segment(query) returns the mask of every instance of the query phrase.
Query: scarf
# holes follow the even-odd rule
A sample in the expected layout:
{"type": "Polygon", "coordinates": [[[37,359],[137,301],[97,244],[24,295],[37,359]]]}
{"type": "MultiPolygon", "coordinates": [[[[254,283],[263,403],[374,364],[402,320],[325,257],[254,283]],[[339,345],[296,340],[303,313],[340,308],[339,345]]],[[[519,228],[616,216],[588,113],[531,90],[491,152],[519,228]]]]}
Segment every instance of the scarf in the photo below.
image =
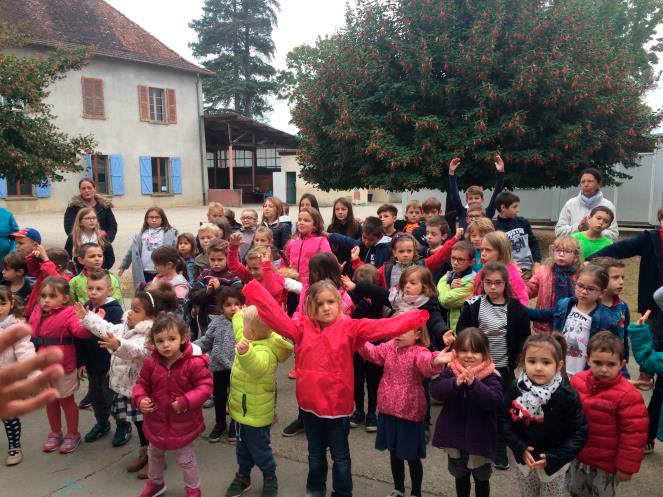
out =
{"type": "Polygon", "coordinates": [[[589,209],[591,209],[597,205],[603,198],[602,192],[599,189],[594,196],[590,197],[585,196],[581,191],[580,195],[580,199],[583,204],[589,209]]]}
{"type": "Polygon", "coordinates": [[[406,295],[396,287],[392,287],[389,293],[389,301],[391,304],[393,309],[399,311],[406,311],[419,308],[429,301],[431,299],[423,294],[412,296],[406,295]]]}
{"type": "Polygon", "coordinates": [[[566,266],[561,266],[553,265],[554,275],[554,298],[558,300],[562,298],[571,297],[575,296],[574,289],[574,284],[571,277],[574,273],[573,268],[566,266]]]}
{"type": "Polygon", "coordinates": [[[469,368],[467,368],[461,364],[457,357],[456,353],[454,350],[453,360],[449,363],[455,376],[459,376],[467,371],[471,371],[476,379],[482,380],[491,374],[495,371],[495,364],[491,361],[484,361],[477,365],[469,368]]]}
{"type": "Polygon", "coordinates": [[[512,401],[512,406],[509,410],[511,416],[514,421],[522,420],[526,426],[532,422],[543,423],[544,419],[543,407],[549,402],[552,396],[562,383],[562,377],[559,371],[549,383],[542,385],[537,385],[533,383],[523,370],[517,382],[517,387],[521,395],[512,401]]]}

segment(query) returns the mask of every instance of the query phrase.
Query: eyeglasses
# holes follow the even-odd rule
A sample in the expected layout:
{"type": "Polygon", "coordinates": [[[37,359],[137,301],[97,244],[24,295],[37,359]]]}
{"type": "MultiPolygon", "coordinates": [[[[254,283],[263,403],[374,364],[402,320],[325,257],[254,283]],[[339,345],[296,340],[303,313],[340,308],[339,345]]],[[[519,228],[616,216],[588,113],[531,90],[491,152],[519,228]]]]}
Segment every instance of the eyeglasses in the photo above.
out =
{"type": "Polygon", "coordinates": [[[483,283],[484,283],[485,286],[494,287],[499,287],[505,284],[506,283],[502,280],[494,280],[484,279],[483,283]]]}
{"type": "Polygon", "coordinates": [[[82,220],[86,221],[97,220],[97,217],[95,216],[86,216],[88,217],[83,217],[82,220]]]}
{"type": "Polygon", "coordinates": [[[464,262],[468,260],[467,258],[457,257],[453,257],[452,255],[451,260],[451,261],[456,263],[460,263],[464,262]]]}
{"type": "Polygon", "coordinates": [[[239,219],[244,220],[252,220],[257,221],[257,217],[251,216],[243,216],[239,219]]]}
{"type": "Polygon", "coordinates": [[[553,253],[557,255],[575,255],[579,252],[577,251],[578,250],[557,248],[553,250],[553,253]]]}
{"type": "Polygon", "coordinates": [[[155,216],[148,216],[147,219],[161,219],[161,216],[157,216],[159,215],[155,216]]]}
{"type": "Polygon", "coordinates": [[[596,287],[592,286],[587,286],[580,283],[576,283],[576,288],[584,292],[589,293],[595,293],[600,291],[600,289],[596,287]]]}

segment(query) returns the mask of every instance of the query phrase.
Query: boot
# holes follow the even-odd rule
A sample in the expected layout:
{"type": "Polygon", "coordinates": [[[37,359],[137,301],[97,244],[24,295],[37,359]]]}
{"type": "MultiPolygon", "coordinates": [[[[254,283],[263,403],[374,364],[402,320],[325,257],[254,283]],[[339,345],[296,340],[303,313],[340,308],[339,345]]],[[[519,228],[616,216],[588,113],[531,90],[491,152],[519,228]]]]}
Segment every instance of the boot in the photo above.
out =
{"type": "Polygon", "coordinates": [[[144,480],[148,479],[148,464],[146,464],[136,472],[136,475],[138,479],[144,480]]]}
{"type": "Polygon", "coordinates": [[[147,452],[147,447],[140,447],[139,452],[136,457],[136,458],[129,462],[127,466],[127,472],[132,473],[138,472],[142,468],[147,466],[148,459],[147,452]]]}

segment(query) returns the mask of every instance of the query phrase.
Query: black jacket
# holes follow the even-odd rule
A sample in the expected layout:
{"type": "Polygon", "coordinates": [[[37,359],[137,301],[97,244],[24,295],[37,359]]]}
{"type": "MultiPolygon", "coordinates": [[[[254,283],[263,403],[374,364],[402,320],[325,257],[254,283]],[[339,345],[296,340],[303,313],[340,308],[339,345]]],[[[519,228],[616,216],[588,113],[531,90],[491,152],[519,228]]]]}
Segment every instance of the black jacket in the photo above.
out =
{"type": "MultiPolygon", "coordinates": [[[[88,373],[97,374],[102,374],[108,372],[110,368],[110,353],[98,345],[99,338],[94,337],[86,339],[75,339],[76,349],[79,356],[77,361],[79,365],[85,365],[88,373]]],[[[113,300],[94,310],[92,305],[88,300],[85,307],[98,313],[101,308],[104,312],[103,319],[113,324],[121,324],[124,312],[120,304],[117,300],[113,300]]]]}
{"type": "MultiPolygon", "coordinates": [[[[117,223],[112,210],[112,202],[99,195],[95,195],[96,202],[95,209],[97,215],[98,223],[102,230],[106,233],[106,237],[111,243],[114,241],[117,231],[117,223]]],[[[72,198],[65,212],[64,219],[64,228],[67,235],[71,235],[76,215],[79,210],[86,205],[79,195],[72,198]]]]}
{"type": "Polygon", "coordinates": [[[385,262],[389,260],[392,254],[391,247],[391,238],[387,236],[383,236],[373,247],[367,247],[364,243],[362,239],[358,240],[337,233],[333,233],[329,235],[329,244],[337,244],[338,249],[341,253],[345,253],[349,256],[354,246],[359,246],[360,250],[360,258],[363,263],[372,264],[379,269],[385,262]]]}
{"type": "MultiPolygon", "coordinates": [[[[506,333],[508,361],[508,367],[513,372],[525,341],[530,334],[530,320],[527,313],[527,309],[515,298],[511,298],[507,305],[507,328],[506,333]]],[[[481,301],[481,296],[476,296],[465,302],[458,321],[456,332],[459,333],[464,329],[468,327],[475,327],[480,328],[478,319],[481,301]]]]}
{"type": "Polygon", "coordinates": [[[510,240],[513,258],[519,267],[527,269],[531,269],[534,262],[541,262],[541,254],[539,242],[534,233],[529,222],[524,217],[508,218],[503,218],[498,216],[494,223],[496,229],[505,233],[510,240]]]}
{"type": "Polygon", "coordinates": [[[426,226],[424,225],[425,226],[420,226],[414,229],[412,232],[413,237],[415,238],[422,247],[428,247],[428,245],[426,235],[426,226]]]}
{"type": "MultiPolygon", "coordinates": [[[[336,256],[339,263],[343,266],[342,273],[350,277],[353,274],[351,257],[349,253],[336,243],[330,243],[333,254],[336,256]]],[[[328,233],[336,233],[353,238],[356,240],[361,240],[362,236],[362,226],[356,223],[358,228],[355,235],[348,234],[348,225],[342,225],[338,227],[332,227],[331,225],[327,228],[328,233]]]]}
{"type": "Polygon", "coordinates": [[[662,261],[661,244],[659,230],[646,230],[631,238],[617,242],[597,252],[588,258],[590,260],[597,257],[611,257],[619,259],[625,259],[637,256],[641,257],[639,269],[638,290],[638,312],[644,314],[647,310],[651,310],[653,314],[658,312],[658,307],[653,298],[654,293],[663,283],[661,279],[661,267],[662,261]]]}
{"type": "MultiPolygon", "coordinates": [[[[103,250],[103,256],[104,260],[102,266],[103,270],[104,269],[110,270],[113,266],[115,261],[115,257],[113,248],[110,242],[107,241],[103,250]]],[[[73,253],[73,240],[72,235],[69,235],[66,241],[64,249],[69,255],[75,265],[77,274],[81,272],[83,268],[78,262],[77,255],[73,253]]]]}
{"type": "Polygon", "coordinates": [[[544,416],[543,423],[531,423],[527,427],[522,421],[514,422],[509,410],[513,402],[520,394],[515,379],[505,395],[503,408],[500,417],[501,428],[508,445],[512,450],[516,461],[520,464],[524,464],[523,454],[527,447],[534,447],[533,457],[539,460],[541,452],[545,454],[547,463],[544,471],[549,475],[553,474],[566,464],[574,460],[585,444],[588,432],[588,424],[577,394],[565,379],[543,408],[544,416]]]}
{"type": "Polygon", "coordinates": [[[269,227],[272,231],[274,246],[278,251],[283,251],[287,242],[292,238],[292,222],[277,222],[270,225],[265,224],[267,223],[262,224],[269,227]]]}

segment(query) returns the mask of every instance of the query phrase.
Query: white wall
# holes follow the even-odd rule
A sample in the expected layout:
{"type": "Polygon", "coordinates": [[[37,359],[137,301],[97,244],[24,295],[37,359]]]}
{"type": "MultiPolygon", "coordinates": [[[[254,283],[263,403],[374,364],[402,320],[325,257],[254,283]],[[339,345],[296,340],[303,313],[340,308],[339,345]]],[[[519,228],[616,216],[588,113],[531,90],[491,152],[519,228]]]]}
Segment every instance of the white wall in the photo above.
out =
{"type": "MultiPolygon", "coordinates": [[[[201,176],[201,143],[199,131],[200,102],[196,74],[152,65],[95,56],[82,70],[69,72],[66,78],[53,84],[47,99],[57,117],[55,123],[61,130],[71,135],[92,134],[97,142],[97,150],[100,155],[120,154],[123,158],[125,195],[113,197],[114,206],[124,208],[144,208],[155,205],[164,207],[201,205],[203,201],[203,180],[201,176]],[[139,156],[180,157],[182,162],[182,195],[163,196],[141,195],[139,167],[139,156]],[[177,124],[153,124],[139,121],[138,85],[176,89],[177,124]],[[83,119],[83,106],[81,77],[99,78],[103,80],[104,99],[106,119],[83,119]]],[[[31,200],[16,200],[0,201],[0,204],[15,212],[64,210],[70,198],[78,193],[77,182],[85,173],[67,174],[65,181],[53,184],[51,197],[31,200]]],[[[29,47],[7,51],[16,55],[35,54],[29,47]]]]}

